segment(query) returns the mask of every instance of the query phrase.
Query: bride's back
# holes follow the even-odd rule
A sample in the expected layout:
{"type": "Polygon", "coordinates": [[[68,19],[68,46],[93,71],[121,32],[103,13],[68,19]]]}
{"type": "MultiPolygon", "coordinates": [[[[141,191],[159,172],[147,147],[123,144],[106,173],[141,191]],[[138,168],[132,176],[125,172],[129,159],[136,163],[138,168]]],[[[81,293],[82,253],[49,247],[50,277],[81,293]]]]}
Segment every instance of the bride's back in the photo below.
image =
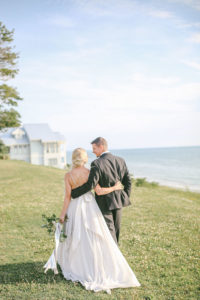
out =
{"type": "Polygon", "coordinates": [[[74,168],[68,173],[69,175],[69,182],[71,186],[72,189],[76,189],[75,188],[80,186],[87,182],[89,174],[89,170],[83,166],[81,167],[74,168]]]}

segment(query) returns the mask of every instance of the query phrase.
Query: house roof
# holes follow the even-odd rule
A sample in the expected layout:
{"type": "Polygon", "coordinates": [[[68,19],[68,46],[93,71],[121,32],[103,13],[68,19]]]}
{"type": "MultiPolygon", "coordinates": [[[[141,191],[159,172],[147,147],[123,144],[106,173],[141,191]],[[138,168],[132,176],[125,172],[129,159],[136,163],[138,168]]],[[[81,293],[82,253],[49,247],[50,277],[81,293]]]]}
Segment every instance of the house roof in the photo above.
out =
{"type": "Polygon", "coordinates": [[[21,127],[19,128],[25,133],[23,137],[20,139],[15,139],[13,135],[12,134],[18,127],[10,128],[6,128],[0,131],[0,139],[2,139],[5,145],[9,146],[19,144],[28,144],[33,140],[40,140],[43,142],[48,142],[65,141],[65,137],[59,133],[57,132],[53,132],[50,128],[48,124],[44,123],[39,123],[41,124],[25,124],[21,127]]]}
{"type": "Polygon", "coordinates": [[[42,140],[43,142],[60,141],[65,141],[65,137],[59,133],[57,132],[53,132],[50,128],[48,124],[44,123],[39,123],[41,124],[24,124],[23,127],[25,130],[30,141],[31,140],[42,140]]]}
{"type": "Polygon", "coordinates": [[[19,144],[29,144],[29,141],[27,137],[24,130],[22,129],[24,128],[20,128],[24,133],[23,137],[20,139],[15,139],[13,135],[11,134],[19,127],[15,127],[13,128],[6,128],[0,131],[0,139],[2,139],[4,144],[7,146],[9,146],[19,144]]]}

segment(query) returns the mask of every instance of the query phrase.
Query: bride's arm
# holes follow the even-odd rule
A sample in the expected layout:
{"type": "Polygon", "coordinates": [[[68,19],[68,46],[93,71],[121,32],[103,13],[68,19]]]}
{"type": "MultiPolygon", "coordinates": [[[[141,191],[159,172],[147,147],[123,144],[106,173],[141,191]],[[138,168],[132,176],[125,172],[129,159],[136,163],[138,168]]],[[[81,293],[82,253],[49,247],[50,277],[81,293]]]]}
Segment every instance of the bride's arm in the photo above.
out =
{"type": "Polygon", "coordinates": [[[65,185],[65,195],[64,200],[63,207],[61,211],[60,218],[60,223],[63,223],[65,218],[67,209],[69,205],[71,198],[71,186],[69,182],[69,174],[65,174],[65,179],[64,177],[65,185]]]}
{"type": "Polygon", "coordinates": [[[94,192],[98,195],[103,195],[108,194],[116,190],[120,190],[123,189],[122,186],[121,182],[119,180],[113,187],[109,187],[103,188],[105,187],[100,187],[100,186],[98,183],[97,185],[94,190],[96,191],[94,192]]]}

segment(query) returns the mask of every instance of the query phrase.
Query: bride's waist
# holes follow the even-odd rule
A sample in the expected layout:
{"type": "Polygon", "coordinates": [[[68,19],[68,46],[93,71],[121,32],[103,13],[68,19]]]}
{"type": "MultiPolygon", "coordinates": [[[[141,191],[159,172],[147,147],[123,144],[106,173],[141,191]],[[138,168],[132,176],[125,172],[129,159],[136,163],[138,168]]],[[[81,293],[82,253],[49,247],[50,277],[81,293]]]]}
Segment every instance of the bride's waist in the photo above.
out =
{"type": "Polygon", "coordinates": [[[88,192],[81,195],[75,198],[71,198],[71,200],[74,200],[87,197],[91,197],[94,198],[94,194],[90,191],[88,191],[88,192]]]}

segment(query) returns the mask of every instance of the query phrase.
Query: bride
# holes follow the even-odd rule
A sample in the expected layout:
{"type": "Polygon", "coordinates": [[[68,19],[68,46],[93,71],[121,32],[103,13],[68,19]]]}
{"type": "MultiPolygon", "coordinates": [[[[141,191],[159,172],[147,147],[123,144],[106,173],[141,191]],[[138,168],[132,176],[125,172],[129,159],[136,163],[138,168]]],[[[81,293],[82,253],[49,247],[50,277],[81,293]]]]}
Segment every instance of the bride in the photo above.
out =
{"type": "MultiPolygon", "coordinates": [[[[49,260],[44,267],[46,268],[45,272],[50,268],[55,270],[56,261],[60,265],[63,275],[67,280],[78,281],[88,290],[92,290],[96,292],[103,290],[110,294],[110,289],[117,288],[136,287],[141,286],[115,242],[107,226],[103,216],[91,191],[75,199],[71,198],[71,190],[87,182],[89,174],[89,170],[84,166],[88,159],[87,153],[83,148],[78,148],[73,151],[72,158],[72,162],[73,166],[71,171],[65,174],[65,196],[62,210],[60,216],[60,223],[64,223],[67,238],[62,242],[57,242],[57,246],[49,260]],[[63,222],[67,213],[67,222],[63,222]]],[[[121,189],[121,184],[118,182],[115,186],[107,188],[96,186],[95,191],[98,195],[102,195],[107,194],[116,190],[121,189]]],[[[59,226],[55,229],[59,232],[59,226]]]]}

